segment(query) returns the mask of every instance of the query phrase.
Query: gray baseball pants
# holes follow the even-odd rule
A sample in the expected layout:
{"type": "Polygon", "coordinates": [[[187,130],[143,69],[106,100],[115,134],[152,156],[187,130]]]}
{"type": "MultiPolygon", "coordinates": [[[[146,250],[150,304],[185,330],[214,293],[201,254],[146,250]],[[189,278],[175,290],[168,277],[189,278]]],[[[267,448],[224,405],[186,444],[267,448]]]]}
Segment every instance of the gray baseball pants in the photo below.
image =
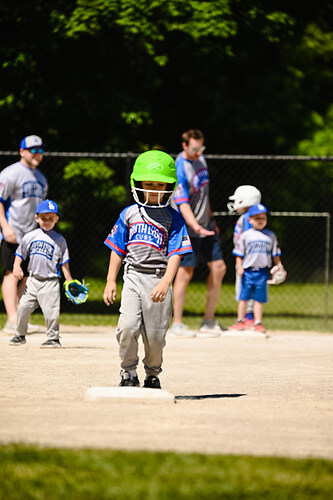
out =
{"type": "Polygon", "coordinates": [[[27,335],[28,323],[31,314],[39,305],[43,313],[45,320],[47,337],[51,340],[55,340],[59,339],[59,326],[60,304],[60,284],[58,278],[48,279],[39,279],[29,275],[26,286],[18,307],[16,334],[23,336],[27,335]]]}
{"type": "Polygon", "coordinates": [[[167,330],[170,323],[172,312],[172,291],[170,287],[163,302],[154,303],[151,298],[150,294],[155,285],[161,280],[162,275],[148,274],[137,271],[133,268],[125,266],[124,277],[124,282],[121,300],[120,315],[116,332],[117,339],[119,344],[119,353],[121,361],[121,368],[126,371],[136,369],[139,361],[138,354],[138,337],[142,334],[145,356],[143,360],[144,367],[147,375],[153,375],[157,376],[163,370],[161,368],[163,360],[162,352],[166,343],[165,339],[167,330]]]}

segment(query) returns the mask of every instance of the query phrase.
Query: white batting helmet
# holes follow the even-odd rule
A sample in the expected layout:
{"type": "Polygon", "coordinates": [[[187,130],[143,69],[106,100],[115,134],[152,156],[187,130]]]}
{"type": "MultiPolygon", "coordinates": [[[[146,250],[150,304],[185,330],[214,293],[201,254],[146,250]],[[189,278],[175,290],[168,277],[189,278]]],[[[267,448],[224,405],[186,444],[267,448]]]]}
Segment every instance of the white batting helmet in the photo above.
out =
{"type": "Polygon", "coordinates": [[[233,200],[227,204],[227,207],[230,212],[234,212],[247,207],[257,204],[261,202],[261,193],[255,186],[249,185],[242,185],[237,188],[232,196],[229,197],[229,200],[233,200]]]}

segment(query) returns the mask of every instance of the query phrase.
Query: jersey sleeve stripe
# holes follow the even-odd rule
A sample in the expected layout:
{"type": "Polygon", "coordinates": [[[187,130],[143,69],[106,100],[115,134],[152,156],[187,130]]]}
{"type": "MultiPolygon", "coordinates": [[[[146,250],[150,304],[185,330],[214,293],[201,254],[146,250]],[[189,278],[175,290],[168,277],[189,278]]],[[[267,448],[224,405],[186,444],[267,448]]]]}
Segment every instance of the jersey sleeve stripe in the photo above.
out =
{"type": "Polygon", "coordinates": [[[240,257],[244,257],[244,254],[242,252],[235,250],[233,250],[232,254],[240,257]]]}
{"type": "Polygon", "coordinates": [[[192,247],[190,246],[188,246],[183,248],[174,250],[168,253],[168,257],[169,257],[175,254],[183,254],[192,252],[192,247]]]}
{"type": "Polygon", "coordinates": [[[110,240],[106,239],[104,242],[104,244],[113,250],[117,253],[121,255],[126,255],[127,253],[127,252],[121,249],[111,242],[110,240]]]}
{"type": "Polygon", "coordinates": [[[176,203],[178,204],[183,203],[189,203],[189,198],[187,197],[174,197],[175,204],[176,203]]]}

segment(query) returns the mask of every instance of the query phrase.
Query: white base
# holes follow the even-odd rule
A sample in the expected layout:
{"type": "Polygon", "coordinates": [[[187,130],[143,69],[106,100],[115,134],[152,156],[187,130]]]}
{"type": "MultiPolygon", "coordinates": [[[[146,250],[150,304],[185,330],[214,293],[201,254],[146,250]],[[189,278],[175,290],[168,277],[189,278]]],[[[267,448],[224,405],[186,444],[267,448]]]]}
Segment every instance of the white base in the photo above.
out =
{"type": "Polygon", "coordinates": [[[164,402],[175,403],[175,396],[165,390],[148,388],[130,387],[91,387],[86,390],[85,399],[91,401],[111,399],[120,401],[129,400],[135,400],[143,402],[158,402],[156,403],[164,402]]]}
{"type": "Polygon", "coordinates": [[[230,330],[223,332],[221,336],[224,337],[232,337],[261,338],[267,338],[268,336],[267,332],[265,333],[258,332],[250,329],[246,330],[230,330]]]}

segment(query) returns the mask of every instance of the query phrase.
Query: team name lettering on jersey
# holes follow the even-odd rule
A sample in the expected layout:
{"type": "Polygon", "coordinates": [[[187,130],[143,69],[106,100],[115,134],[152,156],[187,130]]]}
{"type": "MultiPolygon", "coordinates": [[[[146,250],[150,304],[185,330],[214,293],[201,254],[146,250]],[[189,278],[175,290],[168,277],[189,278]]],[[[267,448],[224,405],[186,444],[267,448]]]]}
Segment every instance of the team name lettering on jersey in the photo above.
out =
{"type": "Polygon", "coordinates": [[[208,172],[206,168],[197,171],[193,177],[192,181],[193,191],[196,192],[203,186],[209,183],[209,179],[208,172]]]}
{"type": "Polygon", "coordinates": [[[259,253],[265,253],[266,255],[270,255],[271,253],[271,242],[269,241],[262,241],[258,240],[260,241],[250,241],[248,244],[248,254],[259,253]]]}
{"type": "Polygon", "coordinates": [[[26,198],[33,197],[43,199],[44,197],[44,187],[40,182],[36,181],[28,181],[22,184],[22,198],[26,198]]]}
{"type": "Polygon", "coordinates": [[[165,237],[165,233],[163,230],[152,224],[138,222],[133,224],[129,228],[129,241],[128,245],[135,244],[141,244],[153,247],[161,251],[165,237]]]}
{"type": "Polygon", "coordinates": [[[30,255],[38,254],[44,256],[50,260],[52,260],[53,255],[54,251],[54,247],[49,243],[44,241],[33,241],[30,246],[30,255]]]}

